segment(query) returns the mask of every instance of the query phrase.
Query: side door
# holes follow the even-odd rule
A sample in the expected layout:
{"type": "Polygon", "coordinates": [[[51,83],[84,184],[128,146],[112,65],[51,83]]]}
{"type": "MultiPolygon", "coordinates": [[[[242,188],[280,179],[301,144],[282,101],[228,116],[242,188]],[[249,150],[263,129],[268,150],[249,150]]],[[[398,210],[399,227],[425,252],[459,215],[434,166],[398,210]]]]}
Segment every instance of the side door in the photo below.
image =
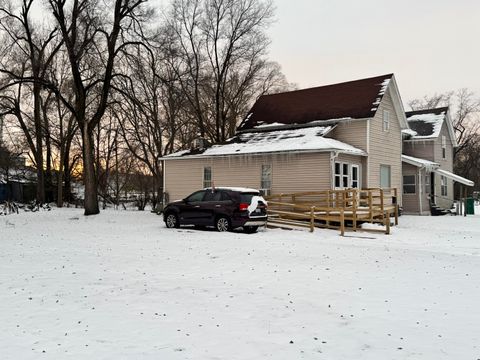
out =
{"type": "Polygon", "coordinates": [[[180,208],[180,222],[183,224],[197,224],[202,215],[201,207],[206,191],[202,190],[194,193],[185,198],[184,202],[180,208]]]}
{"type": "Polygon", "coordinates": [[[208,225],[213,225],[216,214],[221,207],[222,191],[211,189],[213,190],[207,190],[201,207],[201,220],[203,224],[208,225]]]}

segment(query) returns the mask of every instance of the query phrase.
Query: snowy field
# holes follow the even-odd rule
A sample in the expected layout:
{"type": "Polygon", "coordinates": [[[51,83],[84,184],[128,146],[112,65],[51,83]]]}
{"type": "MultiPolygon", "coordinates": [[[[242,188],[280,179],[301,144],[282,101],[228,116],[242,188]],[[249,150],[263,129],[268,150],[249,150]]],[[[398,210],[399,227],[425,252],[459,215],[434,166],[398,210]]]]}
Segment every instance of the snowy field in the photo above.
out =
{"type": "Polygon", "coordinates": [[[392,235],[350,232],[343,238],[334,230],[302,231],[267,230],[251,235],[187,229],[167,230],[160,217],[147,212],[106,211],[95,217],[84,217],[80,209],[55,209],[49,212],[25,213],[0,217],[0,359],[311,359],[462,359],[475,360],[480,358],[480,216],[458,217],[400,217],[400,226],[392,228],[392,235]]]}

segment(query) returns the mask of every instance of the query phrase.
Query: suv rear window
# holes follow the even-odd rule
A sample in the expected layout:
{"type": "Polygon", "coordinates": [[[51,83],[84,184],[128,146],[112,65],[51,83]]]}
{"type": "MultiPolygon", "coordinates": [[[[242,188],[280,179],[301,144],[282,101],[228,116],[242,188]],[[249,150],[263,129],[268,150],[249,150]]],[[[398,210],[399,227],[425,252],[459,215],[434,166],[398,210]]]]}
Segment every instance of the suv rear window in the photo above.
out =
{"type": "Polygon", "coordinates": [[[240,201],[241,203],[245,203],[250,204],[253,196],[258,196],[261,194],[257,193],[241,193],[240,196],[240,201]]]}

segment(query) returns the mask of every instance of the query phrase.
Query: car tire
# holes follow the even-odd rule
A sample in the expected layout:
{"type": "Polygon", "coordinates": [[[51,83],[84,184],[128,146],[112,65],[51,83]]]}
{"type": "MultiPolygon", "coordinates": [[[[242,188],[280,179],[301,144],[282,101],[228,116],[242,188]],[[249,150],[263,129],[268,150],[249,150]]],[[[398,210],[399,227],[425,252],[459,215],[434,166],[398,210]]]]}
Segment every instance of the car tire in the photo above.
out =
{"type": "Polygon", "coordinates": [[[165,223],[167,228],[179,228],[179,220],[177,215],[173,213],[168,213],[165,218],[165,223]]]}
{"type": "Polygon", "coordinates": [[[215,227],[217,231],[222,232],[226,232],[231,230],[231,226],[229,218],[228,218],[225,216],[218,216],[215,222],[215,227]]]}
{"type": "Polygon", "coordinates": [[[245,233],[250,234],[257,232],[259,226],[244,226],[243,229],[245,233]]]}

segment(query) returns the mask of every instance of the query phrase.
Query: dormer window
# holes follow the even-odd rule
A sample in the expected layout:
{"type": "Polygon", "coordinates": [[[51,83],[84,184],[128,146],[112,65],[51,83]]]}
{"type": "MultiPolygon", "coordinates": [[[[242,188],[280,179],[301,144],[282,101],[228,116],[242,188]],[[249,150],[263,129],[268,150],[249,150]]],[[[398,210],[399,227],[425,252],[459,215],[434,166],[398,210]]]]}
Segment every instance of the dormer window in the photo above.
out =
{"type": "Polygon", "coordinates": [[[383,110],[383,130],[384,132],[389,131],[390,126],[389,111],[387,110],[383,110]]]}
{"type": "Polygon", "coordinates": [[[446,159],[446,136],[444,135],[442,135],[442,158],[445,159],[446,159]]]}

